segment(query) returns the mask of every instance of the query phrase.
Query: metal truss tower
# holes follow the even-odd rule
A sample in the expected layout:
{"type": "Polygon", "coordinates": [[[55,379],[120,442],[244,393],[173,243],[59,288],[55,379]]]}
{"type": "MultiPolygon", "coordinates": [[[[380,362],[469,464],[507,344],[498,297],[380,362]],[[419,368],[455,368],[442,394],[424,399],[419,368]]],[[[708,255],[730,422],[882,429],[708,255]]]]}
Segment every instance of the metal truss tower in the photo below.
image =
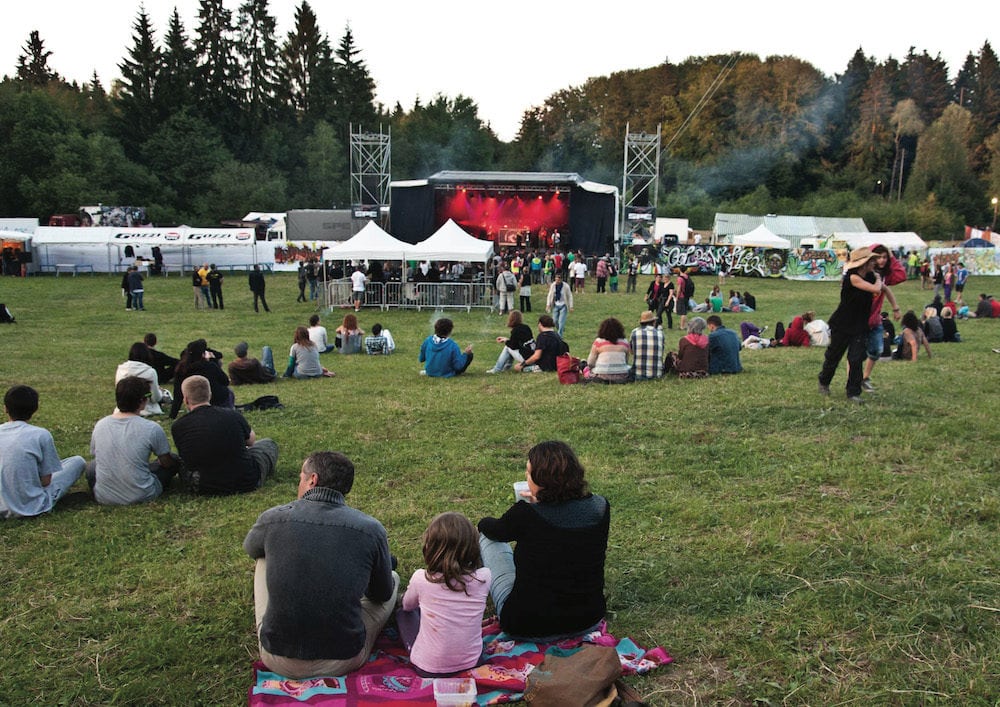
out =
{"type": "Polygon", "coordinates": [[[391,129],[387,127],[385,132],[380,124],[378,133],[362,132],[359,125],[350,124],[351,207],[355,218],[374,219],[384,228],[387,224],[390,203],[391,159],[391,129]]]}
{"type": "Polygon", "coordinates": [[[632,133],[627,123],[624,150],[624,158],[622,191],[623,207],[621,211],[622,215],[621,234],[629,232],[628,224],[629,214],[636,212],[634,207],[643,208],[651,207],[652,218],[655,219],[658,194],[660,153],[661,128],[658,123],[655,134],[632,133]]]}

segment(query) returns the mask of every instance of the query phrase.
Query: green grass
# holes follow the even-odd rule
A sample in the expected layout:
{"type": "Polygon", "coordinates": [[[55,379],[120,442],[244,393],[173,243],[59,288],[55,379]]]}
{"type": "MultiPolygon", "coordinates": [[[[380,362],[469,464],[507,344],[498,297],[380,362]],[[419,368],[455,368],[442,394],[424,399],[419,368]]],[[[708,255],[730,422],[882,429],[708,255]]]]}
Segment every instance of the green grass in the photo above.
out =
{"type": "MultiPolygon", "coordinates": [[[[244,702],[256,646],[252,625],[252,564],[240,545],[259,512],[295,497],[298,465],[315,449],[342,449],[355,460],[359,475],[350,502],[384,522],[404,578],[419,566],[419,537],[430,517],[443,510],[459,510],[474,520],[506,509],[532,443],[548,438],[565,439],[578,451],[594,490],[609,497],[613,511],[607,578],[610,629],[646,645],[663,645],[677,663],[630,682],[653,704],[994,704],[1000,679],[997,419],[1000,321],[960,321],[963,344],[935,344],[932,360],[878,363],[874,377],[879,390],[860,409],[844,401],[842,367],[829,400],[815,393],[822,349],[783,349],[743,352],[743,375],[623,386],[560,386],[552,376],[483,373],[494,362],[503,319],[480,312],[453,314],[457,342],[474,344],[477,357],[468,375],[447,382],[418,376],[417,349],[431,327],[433,312],[364,310],[360,319],[365,330],[378,320],[394,332],[399,351],[389,358],[325,356],[337,378],[237,388],[238,403],[269,392],[279,395],[286,409],[247,414],[257,434],[275,438],[282,448],[277,477],[257,493],[231,498],[194,498],[178,491],[142,507],[103,508],[76,498],[45,518],[0,522],[0,704],[238,704],[244,702]]],[[[270,315],[254,314],[242,276],[226,278],[226,311],[194,312],[187,277],[149,280],[145,312],[124,312],[116,276],[0,279],[0,299],[10,306],[20,323],[0,328],[0,386],[26,382],[40,390],[42,406],[33,422],[51,429],[61,455],[87,454],[93,422],[112,410],[114,368],[147,330],[158,333],[162,349],[175,354],[198,336],[230,356],[233,344],[245,338],[255,356],[270,343],[281,366],[294,330],[314,309],[296,302],[294,274],[269,277],[270,315]]],[[[809,308],[827,319],[838,299],[838,284],[739,279],[735,286],[755,292],[760,308],[751,320],[771,326],[809,308]]],[[[581,294],[566,327],[573,352],[584,355],[603,316],[616,315],[631,329],[642,309],[641,295],[600,295],[581,294]]],[[[895,288],[904,309],[919,309],[931,298],[914,283],[895,288]]],[[[528,321],[534,324],[544,298],[537,287],[528,321]]],[[[968,292],[992,289],[992,280],[971,281],[968,292]]],[[[341,318],[337,310],[323,318],[331,331],[341,318]]],[[[708,278],[697,278],[699,296],[707,294],[708,278]]],[[[734,329],[745,315],[723,315],[734,329]]]]}

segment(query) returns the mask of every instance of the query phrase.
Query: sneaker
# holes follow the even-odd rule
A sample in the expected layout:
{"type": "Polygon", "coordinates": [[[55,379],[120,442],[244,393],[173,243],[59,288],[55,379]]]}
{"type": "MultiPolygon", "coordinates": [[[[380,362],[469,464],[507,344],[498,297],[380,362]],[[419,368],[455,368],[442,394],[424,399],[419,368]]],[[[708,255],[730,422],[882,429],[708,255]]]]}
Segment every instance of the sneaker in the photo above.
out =
{"type": "Polygon", "coordinates": [[[862,383],[862,389],[867,392],[875,392],[875,388],[871,382],[872,380],[865,378],[862,383]]]}
{"type": "Polygon", "coordinates": [[[495,374],[499,372],[494,368],[489,368],[491,369],[487,369],[486,372],[488,374],[495,374]]]}
{"type": "Polygon", "coordinates": [[[760,332],[761,334],[767,331],[768,327],[769,326],[765,325],[760,329],[760,332]]]}
{"type": "Polygon", "coordinates": [[[856,396],[848,396],[847,400],[852,403],[858,405],[862,405],[863,401],[860,396],[854,395],[856,396]]]}
{"type": "Polygon", "coordinates": [[[824,384],[820,383],[818,389],[819,394],[826,396],[830,396],[830,390],[829,386],[824,384]]]}

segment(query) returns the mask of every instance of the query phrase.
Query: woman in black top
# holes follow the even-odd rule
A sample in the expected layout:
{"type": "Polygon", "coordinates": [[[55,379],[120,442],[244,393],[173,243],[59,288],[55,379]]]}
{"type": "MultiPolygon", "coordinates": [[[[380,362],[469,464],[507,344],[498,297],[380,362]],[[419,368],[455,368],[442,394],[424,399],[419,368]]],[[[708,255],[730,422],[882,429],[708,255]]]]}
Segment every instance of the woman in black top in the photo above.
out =
{"type": "Polygon", "coordinates": [[[495,341],[504,345],[494,367],[488,370],[487,373],[498,373],[508,369],[516,362],[522,362],[534,352],[534,338],[530,327],[523,323],[522,313],[518,310],[512,310],[508,316],[507,327],[511,329],[509,337],[498,336],[495,341]]]}
{"type": "Polygon", "coordinates": [[[604,569],[610,521],[610,506],[606,499],[589,491],[582,467],[572,449],[561,441],[546,441],[530,449],[526,466],[527,494],[498,518],[484,518],[478,524],[483,564],[490,569],[493,578],[490,592],[504,631],[516,637],[545,642],[583,634],[595,629],[605,616],[604,569]],[[509,543],[517,542],[513,550],[509,543]]]}

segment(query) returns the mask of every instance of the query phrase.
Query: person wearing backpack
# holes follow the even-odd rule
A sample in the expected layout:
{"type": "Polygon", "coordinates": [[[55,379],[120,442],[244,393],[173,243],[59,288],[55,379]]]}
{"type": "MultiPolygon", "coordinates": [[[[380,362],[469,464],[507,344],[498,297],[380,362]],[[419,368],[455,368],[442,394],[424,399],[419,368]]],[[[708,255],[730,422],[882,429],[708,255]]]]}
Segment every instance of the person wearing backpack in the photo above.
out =
{"type": "Polygon", "coordinates": [[[505,264],[501,264],[500,269],[500,273],[497,277],[496,286],[499,296],[499,301],[498,308],[501,315],[509,314],[514,308],[514,293],[517,288],[517,278],[508,268],[505,264]]]}

